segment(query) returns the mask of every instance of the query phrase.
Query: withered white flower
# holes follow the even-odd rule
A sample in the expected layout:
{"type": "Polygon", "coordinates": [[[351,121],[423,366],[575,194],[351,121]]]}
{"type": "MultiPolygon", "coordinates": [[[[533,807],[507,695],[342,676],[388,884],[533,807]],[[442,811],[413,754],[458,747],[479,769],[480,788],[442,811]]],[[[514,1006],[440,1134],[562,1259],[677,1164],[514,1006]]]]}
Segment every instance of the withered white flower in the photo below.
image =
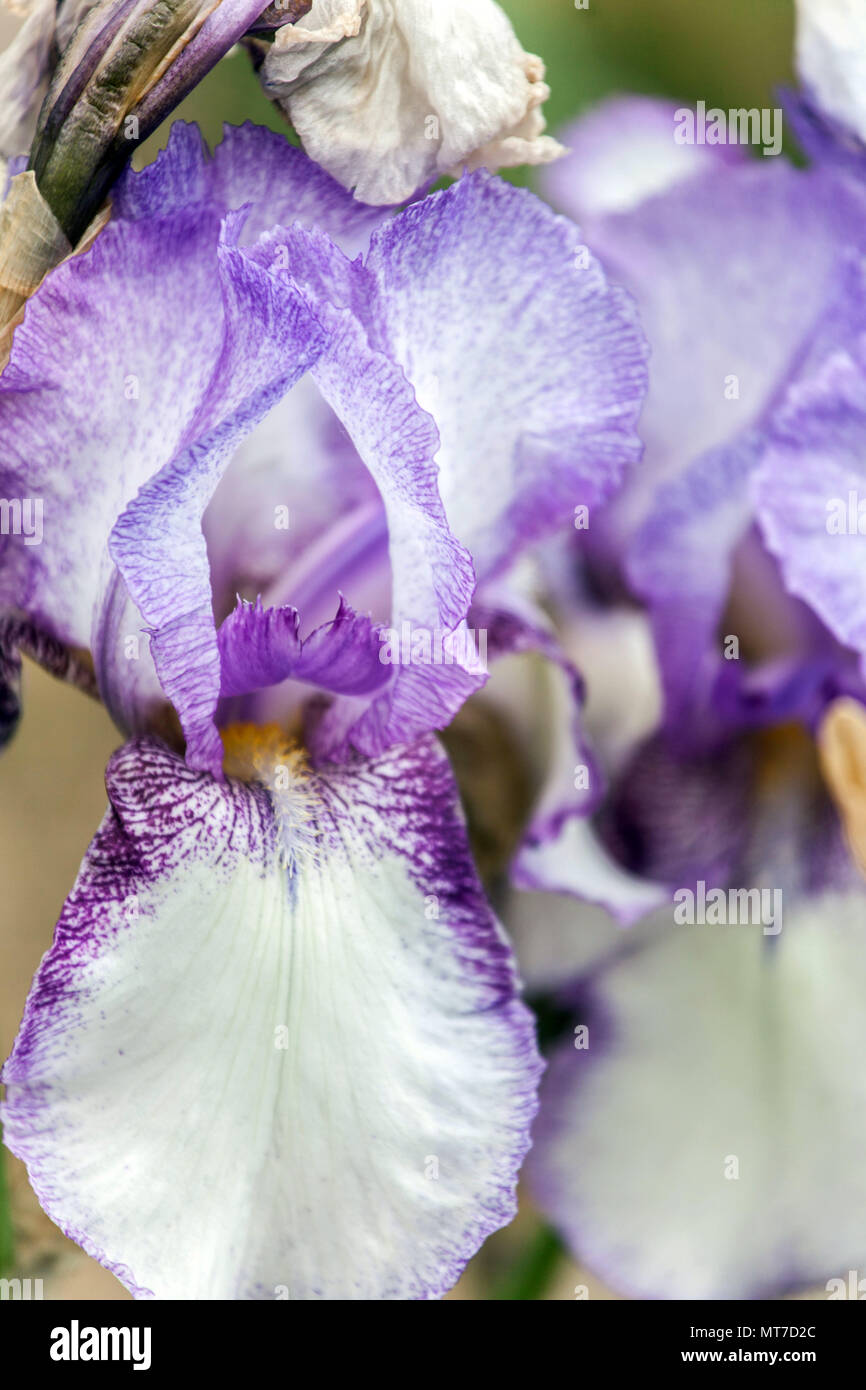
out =
{"type": "Polygon", "coordinates": [[[425,183],[466,166],[496,168],[551,161],[563,151],[555,140],[542,134],[545,124],[541,109],[549,94],[541,59],[523,51],[506,15],[493,0],[439,0],[434,6],[424,0],[315,0],[308,16],[279,30],[261,71],[266,89],[288,116],[310,155],[362,201],[373,204],[398,203],[425,183]]]}

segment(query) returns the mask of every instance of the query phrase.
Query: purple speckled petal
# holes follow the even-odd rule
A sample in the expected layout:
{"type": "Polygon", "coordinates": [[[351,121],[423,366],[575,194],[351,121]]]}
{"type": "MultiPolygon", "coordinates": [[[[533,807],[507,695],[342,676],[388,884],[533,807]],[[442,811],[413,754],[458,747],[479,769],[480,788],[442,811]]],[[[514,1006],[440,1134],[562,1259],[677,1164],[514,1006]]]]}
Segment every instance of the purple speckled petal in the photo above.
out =
{"type": "Polygon", "coordinates": [[[323,776],[301,771],[296,755],[265,740],[249,749],[259,783],[219,782],[193,771],[154,739],[135,740],[114,757],[108,771],[110,810],[92,845],[29,997],[19,1037],[5,1069],[4,1141],[27,1163],[33,1186],[52,1219],[139,1296],[191,1299],[426,1299],[449,1289],[484,1238],[514,1216],[516,1174],[526,1149],[540,1067],[531,1017],[518,1000],[510,952],[478,886],[448,762],[434,741],[323,776]]]}
{"type": "MultiPolygon", "coordinates": [[[[645,383],[645,348],[631,305],[581,251],[577,229],[552,215],[538,200],[479,174],[408,210],[374,234],[366,262],[350,264],[324,237],[296,229],[267,238],[255,252],[265,265],[290,267],[332,340],[312,373],[381,488],[387,513],[393,588],[392,624],[397,631],[406,622],[440,636],[454,631],[466,615],[476,576],[489,577],[523,547],[570,516],[578,502],[593,504],[609,493],[640,449],[633,430],[645,383]],[[512,354],[501,350],[508,334],[517,335],[512,354]]],[[[341,706],[319,727],[319,738],[336,756],[351,744],[368,754],[446,723],[482,680],[460,663],[427,668],[401,666],[388,692],[364,712],[341,706]]]]}
{"type": "Polygon", "coordinates": [[[638,953],[626,954],[597,977],[575,1016],[588,1026],[587,1048],[579,1049],[571,1038],[554,1055],[544,1086],[529,1168],[530,1189],[582,1261],[615,1290],[640,1298],[719,1299],[768,1298],[816,1287],[864,1266],[866,1242],[850,1215],[866,1204],[866,1178],[860,1158],[864,1107],[862,994],[866,984],[863,884],[813,897],[785,896],[781,933],[765,937],[761,925],[673,925],[670,912],[661,936],[638,953]]]}
{"type": "Polygon", "coordinates": [[[169,211],[209,202],[223,212],[250,206],[242,235],[243,244],[250,244],[275,225],[299,224],[317,227],[351,253],[367,244],[371,230],[383,219],[383,211],[360,203],[328,174],[280,134],[248,122],[240,127],[227,126],[210,159],[204,157],[203,139],[197,127],[178,120],[172,125],[167,148],[143,171],[124,175],[112,197],[114,215],[135,220],[163,216],[169,211]]]}
{"type": "Polygon", "coordinates": [[[479,581],[506,567],[527,544],[568,521],[577,504],[593,505],[610,495],[641,453],[635,426],[646,388],[646,347],[631,300],[608,282],[595,259],[582,247],[578,229],[526,192],[480,172],[411,207],[374,233],[366,266],[377,290],[369,312],[371,336],[405,371],[420,402],[435,418],[439,434],[439,486],[450,528],[472,555],[479,581]]]}
{"type": "Polygon", "coordinates": [[[106,548],[112,525],[143,484],[182,448],[190,433],[218,361],[224,313],[216,262],[219,220],[209,208],[174,213],[151,224],[111,223],[88,253],[57,268],[30,301],[14,339],[10,362],[0,379],[0,429],[4,442],[0,474],[0,494],[22,504],[22,528],[1,537],[0,610],[24,610],[48,634],[64,645],[93,650],[103,698],[121,721],[123,701],[116,698],[131,671],[124,643],[142,632],[142,616],[132,610],[118,630],[115,650],[104,648],[100,626],[116,573],[106,548]]]}
{"type": "Polygon", "coordinates": [[[236,610],[219,626],[218,637],[221,668],[221,697],[230,697],[260,690],[290,678],[333,692],[357,696],[369,694],[381,687],[390,677],[389,667],[380,660],[382,646],[380,631],[368,617],[357,615],[341,598],[339,610],[332,621],[316,629],[305,639],[300,638],[300,616],[294,607],[264,608],[260,600],[253,604],[239,602],[236,610]]]}

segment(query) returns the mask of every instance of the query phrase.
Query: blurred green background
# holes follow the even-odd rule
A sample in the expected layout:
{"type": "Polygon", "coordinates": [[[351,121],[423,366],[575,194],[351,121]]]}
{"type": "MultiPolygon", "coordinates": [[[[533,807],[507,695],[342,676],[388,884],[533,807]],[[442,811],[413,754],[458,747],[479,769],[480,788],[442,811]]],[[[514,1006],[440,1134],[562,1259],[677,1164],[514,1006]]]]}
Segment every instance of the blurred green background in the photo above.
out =
{"type": "MultiPolygon", "coordinates": [[[[632,91],[723,106],[767,106],[776,87],[792,81],[793,2],[783,0],[590,0],[588,9],[576,9],[573,0],[503,0],[525,48],[544,57],[553,94],[545,110],[552,131],[605,94],[632,91]]],[[[31,976],[51,939],[54,922],[104,807],[103,772],[106,759],[119,740],[104,711],[74,690],[61,686],[31,667],[26,672],[27,693],[21,733],[4,756],[0,793],[0,860],[5,885],[0,924],[0,1056],[8,1054],[31,976]]],[[[553,1233],[544,1227],[526,1198],[517,1221],[489,1241],[470,1266],[452,1298],[572,1300],[582,1285],[592,1299],[616,1296],[565,1255],[553,1233]]],[[[8,1166],[18,1272],[45,1279],[45,1297],[126,1298],[114,1279],[62,1239],[36,1206],[20,1164],[8,1166]]],[[[252,119],[284,129],[283,122],[263,96],[244,53],[230,54],[176,114],[200,123],[210,143],[219,141],[222,124],[252,119]]],[[[9,1233],[0,1181],[0,1261],[8,1258],[9,1233]]],[[[18,23],[5,11],[0,12],[0,48],[8,42],[18,23]]],[[[162,130],[142,153],[146,159],[166,137],[162,130]]],[[[529,176],[519,170],[513,177],[524,182],[529,176]]]]}

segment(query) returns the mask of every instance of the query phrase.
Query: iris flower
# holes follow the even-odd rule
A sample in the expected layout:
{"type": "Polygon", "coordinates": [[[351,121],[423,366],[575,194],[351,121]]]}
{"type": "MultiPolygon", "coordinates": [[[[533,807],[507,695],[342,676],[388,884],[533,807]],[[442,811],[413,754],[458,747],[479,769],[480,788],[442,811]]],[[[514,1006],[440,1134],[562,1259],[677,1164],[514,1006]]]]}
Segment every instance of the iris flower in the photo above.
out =
{"type": "Polygon", "coordinates": [[[519,999],[511,952],[478,884],[450,766],[434,734],[487,678],[468,624],[473,598],[489,596],[521,551],[561,525],[578,500],[607,497],[640,453],[634,429],[645,386],[645,346],[630,299],[610,284],[569,221],[481,171],[389,218],[359,203],[280,136],[250,126],[230,131],[209,160],[194,129],[175,124],[166,153],[114,189],[112,219],[89,251],[56,268],[29,302],[0,382],[3,495],[43,500],[44,543],[2,538],[3,722],[9,738],[17,715],[20,651],[100,695],[127,739],[107,769],[108,806],[32,988],[5,1080],[4,1134],[51,1218],[138,1295],[187,1298],[426,1298],[445,1292],[486,1235],[510,1219],[540,1071],[531,1017],[519,999]],[[405,630],[443,641],[393,647],[382,635],[405,630]]]}

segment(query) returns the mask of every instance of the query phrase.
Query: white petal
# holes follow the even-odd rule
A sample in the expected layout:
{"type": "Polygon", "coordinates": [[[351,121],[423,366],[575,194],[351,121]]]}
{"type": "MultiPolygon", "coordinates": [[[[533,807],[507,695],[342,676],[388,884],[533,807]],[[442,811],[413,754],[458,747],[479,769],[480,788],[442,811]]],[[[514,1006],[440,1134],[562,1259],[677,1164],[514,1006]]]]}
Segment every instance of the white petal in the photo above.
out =
{"type": "Polygon", "coordinates": [[[532,1157],[536,1192],[588,1264],[614,1288],[643,1297],[706,1298],[770,1297],[866,1269],[866,1234],[858,1217],[866,1207],[866,1169],[863,1164],[866,1115],[864,996],[866,989],[866,895],[860,890],[785,903],[781,933],[772,938],[759,925],[668,925],[662,940],[618,962],[594,983],[587,1013],[589,1047],[580,1051],[570,1040],[551,1065],[532,1157]]]}
{"type": "Polygon", "coordinates": [[[35,1189],[51,1217],[139,1295],[178,1298],[402,1299],[436,1297],[449,1287],[486,1235],[512,1218],[517,1168],[526,1149],[539,1067],[530,1017],[516,998],[510,954],[476,884],[448,763],[433,740],[383,760],[303,778],[290,751],[268,746],[267,737],[248,754],[271,788],[194,774],[155,740],[136,740],[115,757],[108,773],[111,810],[91,849],[27,1004],[22,1030],[5,1071],[4,1139],[27,1163],[35,1189]]]}

